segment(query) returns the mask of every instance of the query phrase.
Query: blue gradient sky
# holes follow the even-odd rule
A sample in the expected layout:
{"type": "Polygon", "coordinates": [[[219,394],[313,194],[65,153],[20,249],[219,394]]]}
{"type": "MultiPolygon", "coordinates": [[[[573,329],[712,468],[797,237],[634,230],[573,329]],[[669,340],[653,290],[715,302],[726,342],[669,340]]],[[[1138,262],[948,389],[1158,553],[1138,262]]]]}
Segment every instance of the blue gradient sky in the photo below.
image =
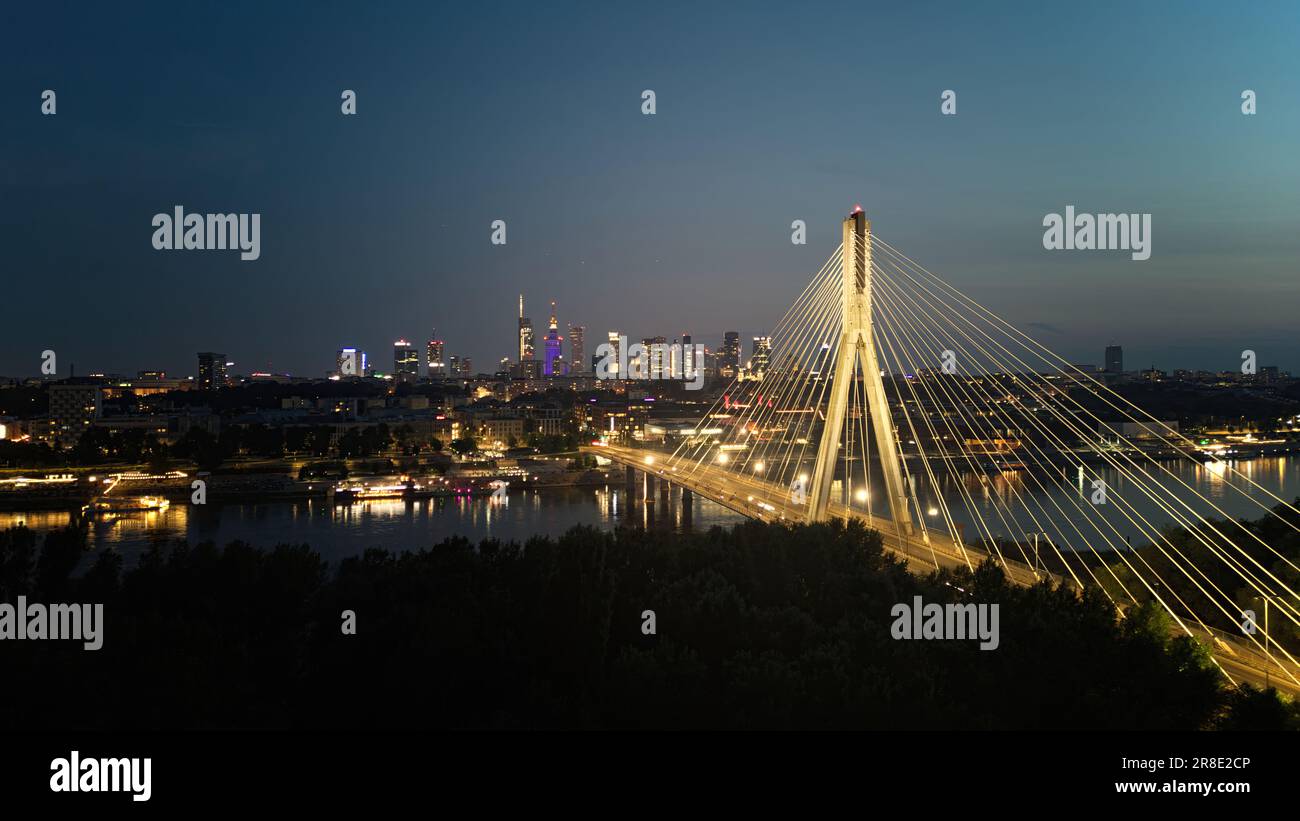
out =
{"type": "Polygon", "coordinates": [[[241,372],[264,369],[321,376],[341,345],[361,346],[385,369],[398,335],[423,343],[435,325],[450,354],[471,355],[481,371],[513,352],[516,297],[522,290],[536,327],[544,329],[549,299],[558,299],[561,324],[584,323],[592,340],[613,328],[635,337],[686,332],[714,347],[729,328],[748,336],[770,329],[837,241],[841,214],[862,201],[878,234],[1069,359],[1100,364],[1106,343],[1124,344],[1128,366],[1237,368],[1242,348],[1258,350],[1260,362],[1300,371],[1300,5],[1289,3],[712,4],[708,3],[494,4],[490,5],[223,3],[132,5],[130,15],[88,5],[0,10],[0,241],[4,242],[0,375],[34,375],[46,347],[79,370],[195,372],[194,351],[225,350],[241,372]],[[235,253],[153,251],[151,217],[179,203],[189,210],[262,213],[262,259],[243,263],[235,253]],[[1153,213],[1153,257],[1042,250],[1042,216],[1071,204],[1081,211],[1153,213]],[[1258,92],[1258,115],[1242,116],[1239,95],[1246,87],[1258,92]],[[358,116],[339,114],[341,89],[358,91],[358,116]],[[58,91],[58,115],[40,116],[40,91],[58,91]],[[507,219],[509,244],[490,245],[490,222],[507,219]],[[958,116],[940,116],[939,93],[957,91],[958,116]],[[791,220],[808,221],[808,245],[790,245],[791,220]],[[640,92],[657,91],[658,114],[641,116],[640,92]]]}

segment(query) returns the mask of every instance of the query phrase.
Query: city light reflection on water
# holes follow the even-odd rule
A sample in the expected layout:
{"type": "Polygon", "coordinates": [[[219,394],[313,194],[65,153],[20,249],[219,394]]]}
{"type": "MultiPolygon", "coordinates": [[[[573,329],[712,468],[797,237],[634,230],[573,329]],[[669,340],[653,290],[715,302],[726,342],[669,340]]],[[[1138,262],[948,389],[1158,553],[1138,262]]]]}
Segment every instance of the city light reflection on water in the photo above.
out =
{"type": "MultiPolygon", "coordinates": [[[[191,544],[209,540],[222,544],[239,539],[265,548],[284,543],[310,545],[331,561],[369,549],[418,550],[453,535],[475,540],[490,537],[523,542],[532,535],[557,535],[578,524],[609,528],[621,523],[698,530],[740,522],[741,516],[695,494],[688,515],[677,487],[664,496],[657,486],[649,504],[643,479],[630,504],[623,484],[510,492],[504,504],[487,496],[408,501],[397,499],[372,500],[348,505],[330,505],[323,501],[193,506],[177,503],[164,510],[121,513],[91,520],[89,543],[93,549],[118,549],[129,563],[153,542],[187,539],[191,544]]],[[[1146,466],[1145,474],[1186,495],[1194,489],[1230,517],[1259,518],[1263,509],[1238,491],[1248,485],[1233,469],[1287,502],[1300,496],[1300,458],[1271,457],[1223,464],[1164,463],[1146,466]]],[[[934,486],[922,477],[915,477],[920,507],[934,517],[941,494],[958,522],[968,520],[962,500],[971,500],[991,524],[997,522],[996,510],[1016,509],[1015,497],[1059,504],[1063,510],[1078,510],[1079,492],[1075,476],[1046,477],[1015,469],[990,476],[967,474],[958,479],[943,476],[934,486]]],[[[23,524],[40,532],[66,526],[73,518],[68,511],[0,512],[0,529],[23,524]]],[[[1112,470],[1100,469],[1108,489],[1158,524],[1166,521],[1132,483],[1112,470]]],[[[886,496],[878,471],[866,487],[857,478],[852,490],[856,508],[877,507],[886,496]]],[[[1260,490],[1248,495],[1269,507],[1276,503],[1260,490]]],[[[833,499],[845,493],[841,480],[833,482],[833,499]]]]}
{"type": "MultiPolygon", "coordinates": [[[[177,503],[164,510],[92,518],[88,545],[93,549],[117,549],[129,563],[154,542],[184,539],[193,544],[210,540],[222,545],[239,539],[264,548],[280,544],[308,544],[329,561],[358,554],[369,548],[419,550],[452,536],[463,536],[473,541],[489,537],[522,542],[535,535],[557,535],[580,523],[609,529],[625,521],[630,509],[640,525],[647,525],[646,509],[660,504],[628,506],[622,485],[510,492],[505,502],[494,502],[489,496],[417,500],[385,499],[333,506],[322,501],[194,506],[177,503]]],[[[697,529],[740,522],[740,516],[695,495],[690,516],[683,515],[679,490],[669,494],[669,514],[651,512],[648,526],[687,526],[697,529]]],[[[0,529],[22,524],[39,531],[61,528],[73,521],[68,511],[33,511],[29,512],[0,512],[0,529]]]]}

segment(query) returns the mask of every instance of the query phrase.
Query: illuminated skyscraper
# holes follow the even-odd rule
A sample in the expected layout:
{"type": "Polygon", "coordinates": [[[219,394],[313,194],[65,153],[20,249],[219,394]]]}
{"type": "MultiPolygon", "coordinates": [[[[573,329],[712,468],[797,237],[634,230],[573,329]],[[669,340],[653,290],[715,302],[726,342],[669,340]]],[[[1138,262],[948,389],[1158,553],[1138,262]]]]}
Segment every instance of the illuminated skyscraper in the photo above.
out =
{"type": "Polygon", "coordinates": [[[361,360],[361,356],[356,348],[344,348],[337,351],[336,366],[336,373],[342,377],[358,377],[364,375],[364,371],[361,360]]]}
{"type": "Polygon", "coordinates": [[[724,333],[724,341],[721,349],[718,354],[718,365],[719,375],[727,377],[734,377],[739,367],[740,361],[740,352],[739,334],[735,331],[729,331],[724,333]]]}
{"type": "Polygon", "coordinates": [[[610,356],[609,365],[603,375],[606,378],[626,378],[626,374],[620,373],[618,364],[620,356],[620,351],[621,347],[620,340],[621,335],[619,331],[609,331],[607,337],[608,344],[610,349],[610,356]]]}
{"type": "Polygon", "coordinates": [[[225,353],[207,352],[201,352],[197,354],[199,362],[198,383],[199,389],[207,391],[216,390],[226,385],[226,357],[225,353]]]}
{"type": "Polygon", "coordinates": [[[520,362],[534,359],[534,340],[531,320],[524,315],[524,309],[523,294],[519,295],[519,314],[518,323],[519,333],[518,342],[519,358],[520,362]]]}
{"type": "Polygon", "coordinates": [[[831,352],[831,346],[829,342],[823,342],[810,374],[811,376],[816,377],[828,378],[832,375],[831,352]]]}
{"type": "Polygon", "coordinates": [[[771,337],[754,337],[750,367],[751,374],[756,377],[760,377],[767,372],[771,350],[771,337]]]}
{"type": "Polygon", "coordinates": [[[544,340],[544,358],[543,375],[548,376],[562,375],[555,372],[556,361],[562,356],[562,338],[558,333],[558,324],[556,314],[556,303],[552,300],[551,305],[552,310],[548,332],[544,340]]]}
{"type": "Polygon", "coordinates": [[[584,341],[585,331],[585,326],[577,325],[570,325],[570,363],[572,372],[576,374],[586,372],[587,368],[585,357],[585,345],[584,341]]]}
{"type": "Polygon", "coordinates": [[[650,379],[658,380],[664,377],[665,369],[669,367],[669,360],[666,337],[661,336],[642,339],[643,351],[641,368],[643,373],[650,379]]]}
{"type": "Polygon", "coordinates": [[[394,344],[394,357],[393,378],[398,381],[414,381],[418,376],[419,358],[418,349],[411,343],[404,339],[399,339],[394,344]]]}
{"type": "Polygon", "coordinates": [[[444,342],[438,339],[435,329],[427,345],[427,372],[430,379],[444,379],[446,375],[445,363],[443,358],[444,352],[444,342]]]}

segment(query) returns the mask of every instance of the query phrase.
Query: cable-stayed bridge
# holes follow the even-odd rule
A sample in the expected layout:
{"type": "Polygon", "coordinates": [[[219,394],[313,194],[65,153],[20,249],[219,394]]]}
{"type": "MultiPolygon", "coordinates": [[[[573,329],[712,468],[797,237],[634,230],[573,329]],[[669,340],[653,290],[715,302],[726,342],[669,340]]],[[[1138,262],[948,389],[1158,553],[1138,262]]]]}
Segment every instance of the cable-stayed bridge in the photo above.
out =
{"type": "Polygon", "coordinates": [[[643,476],[645,502],[653,503],[655,481],[678,486],[751,518],[795,523],[854,518],[881,532],[885,545],[917,571],[974,566],[992,560],[1017,584],[1051,583],[1101,588],[1121,614],[1141,601],[1154,601],[1170,615],[1177,631],[1205,643],[1228,680],[1300,692],[1300,663],[1278,639],[1300,629],[1300,567],[1270,544],[1270,534],[1300,532],[1300,511],[1224,462],[1209,466],[1225,478],[1216,494],[1204,494],[1187,477],[1186,464],[1204,461],[1195,443],[1018,330],[878,237],[859,206],[843,221],[843,240],[777,324],[763,362],[740,374],[696,424],[676,437],[588,448],[627,467],[629,489],[643,476]],[[1258,511],[1263,527],[1224,513],[1222,495],[1235,495],[1258,511]],[[1147,444],[1139,448],[1115,432],[1137,429],[1147,444]]]}

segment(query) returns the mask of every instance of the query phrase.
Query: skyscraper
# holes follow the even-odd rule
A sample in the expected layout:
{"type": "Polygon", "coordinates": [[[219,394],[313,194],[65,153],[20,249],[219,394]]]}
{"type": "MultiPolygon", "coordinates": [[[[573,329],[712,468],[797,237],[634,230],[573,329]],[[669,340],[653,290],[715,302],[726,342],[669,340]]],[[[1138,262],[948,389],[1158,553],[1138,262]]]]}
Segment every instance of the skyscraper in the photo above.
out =
{"type": "Polygon", "coordinates": [[[427,346],[427,373],[430,379],[443,379],[446,375],[445,363],[443,359],[444,351],[444,342],[437,338],[436,328],[432,334],[427,346]]]}
{"type": "Polygon", "coordinates": [[[563,340],[558,331],[558,325],[556,313],[556,304],[554,299],[551,303],[551,315],[549,329],[544,341],[544,359],[543,374],[548,377],[557,375],[555,368],[557,359],[561,357],[563,340]]]}
{"type": "Polygon", "coordinates": [[[364,372],[358,351],[354,348],[344,348],[337,351],[336,366],[336,371],[339,376],[344,377],[362,376],[364,372]]]}
{"type": "Polygon", "coordinates": [[[418,377],[419,359],[418,349],[411,343],[404,339],[399,339],[393,345],[394,359],[393,376],[396,381],[413,381],[418,377]]]}
{"type": "Polygon", "coordinates": [[[724,333],[724,341],[717,357],[719,376],[734,377],[739,367],[740,353],[739,333],[735,331],[729,331],[724,333]]]}
{"type": "Polygon", "coordinates": [[[670,365],[666,338],[662,336],[657,336],[641,340],[644,347],[642,370],[643,374],[650,379],[658,380],[663,378],[666,370],[670,365]]]}
{"type": "Polygon", "coordinates": [[[750,371],[755,376],[760,377],[767,371],[771,350],[771,337],[753,337],[753,344],[750,371]]]}
{"type": "Polygon", "coordinates": [[[830,356],[832,349],[829,342],[823,342],[812,369],[809,374],[814,377],[830,378],[831,374],[830,356]]]}
{"type": "Polygon", "coordinates": [[[534,359],[533,330],[531,320],[524,315],[524,307],[523,294],[519,295],[519,312],[518,327],[519,331],[518,342],[519,358],[520,362],[534,359]]]}
{"type": "Polygon", "coordinates": [[[201,352],[197,354],[199,362],[198,383],[199,389],[209,391],[218,389],[226,385],[226,357],[225,353],[207,352],[201,352]]]}
{"type": "Polygon", "coordinates": [[[1117,374],[1123,373],[1123,355],[1122,346],[1116,345],[1106,346],[1105,353],[1105,372],[1117,374]]]}
{"type": "Polygon", "coordinates": [[[570,346],[571,350],[570,359],[572,373],[585,373],[587,369],[587,364],[585,360],[585,326],[577,325],[570,325],[570,346]]]}
{"type": "MultiPolygon", "coordinates": [[[[606,378],[626,378],[626,374],[619,372],[619,367],[618,363],[621,355],[621,336],[620,331],[608,331],[607,339],[610,350],[609,366],[606,370],[606,374],[600,374],[606,378]]],[[[593,357],[593,363],[596,361],[593,357]]]]}

